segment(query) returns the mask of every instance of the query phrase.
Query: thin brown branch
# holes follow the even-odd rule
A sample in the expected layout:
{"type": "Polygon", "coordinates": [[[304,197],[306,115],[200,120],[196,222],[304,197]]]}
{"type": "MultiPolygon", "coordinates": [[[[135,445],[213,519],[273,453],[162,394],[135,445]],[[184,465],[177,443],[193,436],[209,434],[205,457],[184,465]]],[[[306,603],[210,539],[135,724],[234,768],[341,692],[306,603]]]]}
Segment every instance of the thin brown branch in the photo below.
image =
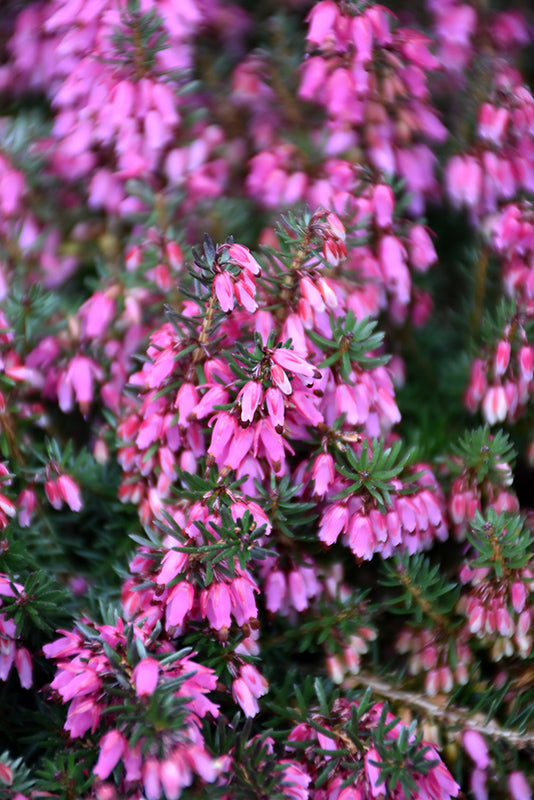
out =
{"type": "Polygon", "coordinates": [[[468,729],[477,731],[487,737],[497,740],[504,741],[511,745],[521,748],[534,746],[534,731],[527,731],[523,733],[503,727],[493,720],[488,720],[480,713],[473,716],[467,708],[441,705],[438,700],[429,698],[417,693],[396,688],[388,682],[370,675],[358,674],[344,684],[348,688],[354,688],[360,685],[370,688],[373,692],[386,698],[419,710],[432,720],[441,722],[451,727],[456,727],[462,730],[468,729]]]}

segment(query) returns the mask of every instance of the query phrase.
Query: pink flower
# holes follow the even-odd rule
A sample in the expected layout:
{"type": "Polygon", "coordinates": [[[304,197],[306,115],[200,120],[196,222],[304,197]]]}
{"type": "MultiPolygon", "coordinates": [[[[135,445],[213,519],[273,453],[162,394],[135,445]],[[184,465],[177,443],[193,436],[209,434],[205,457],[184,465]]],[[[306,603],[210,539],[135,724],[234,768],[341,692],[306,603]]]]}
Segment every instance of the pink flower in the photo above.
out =
{"type": "Polygon", "coordinates": [[[200,602],[201,612],[208,620],[211,627],[216,630],[220,630],[231,626],[231,597],[228,585],[221,582],[213,584],[206,589],[202,590],[200,602]]]}
{"type": "Polygon", "coordinates": [[[27,649],[23,647],[18,647],[15,653],[15,665],[18,673],[21,686],[27,689],[31,687],[33,682],[32,677],[32,664],[31,657],[27,649]]]}
{"type": "Polygon", "coordinates": [[[449,195],[456,206],[466,205],[471,208],[475,209],[478,205],[481,196],[483,176],[481,166],[477,159],[471,156],[454,156],[448,163],[446,169],[446,184],[449,195]]]}
{"type": "Polygon", "coordinates": [[[160,762],[154,757],[149,757],[143,762],[142,775],[143,784],[147,800],[159,800],[161,793],[160,762]]]}
{"type": "Polygon", "coordinates": [[[101,379],[103,375],[102,369],[91,359],[82,355],[76,355],[70,362],[66,371],[60,376],[57,389],[59,407],[66,413],[72,410],[75,398],[78,403],[83,414],[87,413],[93,400],[94,392],[93,386],[95,377],[101,379]]]}
{"type": "Polygon", "coordinates": [[[306,361],[304,357],[292,350],[284,348],[276,348],[272,353],[271,357],[274,362],[284,369],[286,369],[301,378],[305,385],[310,386],[313,384],[313,379],[319,374],[314,366],[306,361]]]}
{"type": "Polygon", "coordinates": [[[330,545],[336,542],[341,532],[345,532],[348,526],[349,518],[349,512],[346,505],[333,504],[327,508],[322,517],[318,534],[320,540],[326,544],[330,545]]]}
{"type": "Polygon", "coordinates": [[[177,800],[179,797],[183,788],[191,784],[193,777],[191,766],[188,761],[186,753],[183,748],[176,748],[172,754],[161,762],[159,771],[159,775],[165,796],[169,800],[177,800]]]}
{"type": "Polygon", "coordinates": [[[252,274],[257,275],[261,272],[261,268],[259,264],[253,256],[249,249],[245,246],[240,244],[233,244],[228,247],[228,254],[231,261],[247,270],[252,274]]]}
{"type": "Polygon", "coordinates": [[[213,283],[213,288],[218,301],[223,311],[228,312],[232,310],[234,306],[234,287],[232,279],[229,273],[225,272],[221,272],[215,276],[213,283]]]}
{"type": "Polygon", "coordinates": [[[259,706],[256,697],[245,680],[242,678],[238,678],[233,681],[232,688],[232,695],[235,701],[239,703],[246,717],[253,717],[259,712],[259,706]]]}
{"type": "Polygon", "coordinates": [[[519,353],[519,364],[522,378],[527,382],[531,382],[534,371],[534,349],[530,346],[523,346],[519,353]]]}
{"type": "Polygon", "coordinates": [[[250,578],[246,577],[236,577],[230,585],[232,613],[238,625],[243,625],[253,620],[257,619],[258,614],[254,592],[258,592],[258,588],[250,578]]]}
{"type": "Polygon", "coordinates": [[[309,23],[309,28],[306,37],[309,42],[318,45],[323,45],[327,44],[326,40],[330,38],[335,42],[335,35],[333,31],[339,12],[337,5],[333,0],[322,0],[311,9],[306,19],[309,23]]]}
{"type": "Polygon", "coordinates": [[[277,363],[271,365],[271,379],[273,383],[278,389],[281,392],[286,395],[290,395],[292,391],[291,383],[286,373],[277,363]]]}
{"type": "Polygon", "coordinates": [[[235,418],[226,412],[218,412],[213,428],[210,445],[207,452],[214,458],[217,463],[221,462],[225,455],[232,438],[236,435],[237,429],[235,418]]]}
{"type": "Polygon", "coordinates": [[[269,686],[268,682],[252,664],[245,664],[240,669],[240,674],[254,696],[258,698],[266,694],[269,686]]]}
{"type": "Polygon", "coordinates": [[[488,766],[490,762],[488,747],[484,739],[481,734],[474,730],[467,730],[463,732],[462,740],[465,750],[476,765],[478,769],[485,770],[488,766]]]}
{"type": "Polygon", "coordinates": [[[152,657],[146,657],[136,665],[133,671],[132,676],[136,691],[137,696],[149,696],[153,694],[158,684],[159,670],[159,664],[157,660],[152,657]]]}
{"type": "Polygon", "coordinates": [[[76,512],[80,510],[83,504],[80,489],[74,480],[68,474],[62,474],[58,476],[56,483],[60,498],[64,500],[70,508],[71,510],[76,512]]]}
{"type": "MultiPolygon", "coordinates": [[[[191,584],[186,581],[181,581],[171,589],[167,600],[166,611],[166,629],[180,626],[193,607],[195,595],[194,588],[191,584]]],[[[175,555],[180,556],[185,555],[176,553],[175,555]]]]}
{"type": "Polygon", "coordinates": [[[410,263],[416,269],[422,272],[437,261],[437,255],[430,237],[425,227],[421,225],[414,225],[410,228],[409,235],[409,243],[408,243],[410,263]]]}
{"type": "Polygon", "coordinates": [[[241,405],[241,418],[242,422],[252,422],[257,408],[261,404],[263,393],[262,387],[260,383],[256,381],[248,381],[240,391],[237,398],[241,405]]]}
{"type": "Polygon", "coordinates": [[[530,787],[523,772],[515,771],[508,776],[508,786],[512,800],[531,800],[532,794],[530,787]]]}
{"type": "Polygon", "coordinates": [[[265,396],[265,402],[271,423],[275,429],[279,432],[283,430],[285,418],[285,411],[284,394],[277,388],[271,387],[267,389],[265,396]]]}
{"type": "Polygon", "coordinates": [[[115,311],[115,302],[111,296],[107,293],[101,292],[97,292],[81,306],[78,313],[82,321],[82,336],[89,339],[95,339],[103,335],[108,327],[113,318],[115,311]]]}
{"type": "Polygon", "coordinates": [[[387,229],[392,225],[395,200],[394,193],[390,186],[383,184],[379,184],[374,189],[372,202],[376,223],[379,228],[387,229]]]}
{"type": "Polygon", "coordinates": [[[494,370],[494,374],[498,377],[502,377],[507,370],[510,358],[511,350],[511,345],[509,341],[503,338],[498,344],[495,357],[494,370]]]}
{"type": "Polygon", "coordinates": [[[482,405],[482,409],[485,419],[491,426],[497,422],[503,422],[506,418],[508,411],[508,403],[506,393],[504,387],[500,385],[489,386],[486,392],[482,405]]]}
{"type": "Polygon", "coordinates": [[[118,731],[114,729],[105,734],[100,741],[100,749],[98,761],[92,772],[102,780],[105,780],[111,773],[121,758],[128,748],[128,743],[124,736],[118,731]]]}
{"type": "Polygon", "coordinates": [[[333,459],[331,455],[327,453],[322,453],[315,459],[312,471],[312,476],[314,483],[314,494],[323,498],[328,491],[335,478],[334,465],[333,459]]]}

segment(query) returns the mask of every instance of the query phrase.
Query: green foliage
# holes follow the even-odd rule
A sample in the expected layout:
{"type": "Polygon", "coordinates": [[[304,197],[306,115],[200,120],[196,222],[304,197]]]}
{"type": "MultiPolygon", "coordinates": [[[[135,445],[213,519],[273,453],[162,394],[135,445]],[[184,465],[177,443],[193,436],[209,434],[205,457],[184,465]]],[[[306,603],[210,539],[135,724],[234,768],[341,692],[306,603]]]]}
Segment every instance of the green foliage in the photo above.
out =
{"type": "Polygon", "coordinates": [[[343,379],[348,385],[355,385],[352,377],[355,363],[368,368],[386,364],[389,360],[390,356],[370,356],[369,353],[377,349],[383,344],[384,334],[380,332],[376,332],[377,322],[368,317],[359,322],[351,309],[344,317],[329,316],[332,330],[332,339],[328,339],[311,330],[307,333],[327,356],[319,366],[324,367],[337,365],[343,379]]]}
{"type": "Polygon", "coordinates": [[[515,449],[508,435],[500,430],[491,433],[488,425],[464,434],[452,449],[452,453],[456,456],[456,460],[449,460],[449,466],[453,474],[458,474],[467,469],[479,485],[485,480],[498,484],[511,482],[511,473],[515,460],[515,449]]]}
{"type": "Polygon", "coordinates": [[[132,69],[134,77],[139,80],[155,68],[157,54],[168,46],[167,38],[162,25],[162,18],[154,8],[142,13],[139,0],[127,0],[126,7],[121,14],[121,21],[128,30],[126,34],[118,29],[113,38],[117,55],[113,63],[132,69]]]}
{"type": "Polygon", "coordinates": [[[19,584],[11,582],[12,597],[3,595],[2,612],[8,619],[13,619],[19,633],[26,641],[31,641],[37,630],[49,636],[59,627],[64,626],[71,619],[68,610],[72,603],[70,596],[66,589],[58,584],[57,579],[43,570],[37,570],[29,574],[22,589],[17,588],[19,584]]]}
{"type": "Polygon", "coordinates": [[[391,505],[391,494],[394,490],[393,479],[400,476],[414,457],[414,453],[410,451],[405,452],[405,445],[398,439],[388,448],[382,440],[373,439],[370,445],[367,439],[362,442],[359,456],[351,446],[336,451],[337,471],[352,483],[331,499],[340,499],[361,491],[365,492],[375,500],[381,510],[391,505]]]}
{"type": "Polygon", "coordinates": [[[413,797],[418,788],[413,775],[426,775],[439,761],[428,757],[431,747],[423,744],[423,731],[416,732],[416,723],[412,723],[409,727],[400,724],[398,738],[394,738],[387,735],[399,725],[399,718],[387,722],[387,704],[383,708],[377,728],[372,731],[372,740],[379,759],[370,761],[380,770],[377,786],[384,784],[387,793],[393,792],[399,785],[406,800],[413,797]]]}
{"type": "Polygon", "coordinates": [[[45,758],[37,771],[36,788],[37,792],[49,792],[58,800],[73,800],[89,790],[94,778],[92,771],[96,758],[87,748],[71,747],[68,752],[60,751],[52,758],[45,758]]]}
{"type": "Polygon", "coordinates": [[[471,566],[479,568],[490,568],[499,580],[510,572],[522,569],[532,560],[532,552],[533,538],[532,533],[527,527],[523,519],[518,514],[504,513],[498,514],[491,506],[483,516],[478,510],[466,533],[467,538],[476,550],[478,555],[470,562],[471,566]]]}
{"type": "Polygon", "coordinates": [[[34,781],[31,777],[28,769],[25,765],[22,758],[12,758],[7,750],[0,754],[0,800],[11,800],[18,792],[22,795],[29,795],[34,785],[34,781]]]}
{"type": "Polygon", "coordinates": [[[207,742],[215,753],[230,753],[232,758],[231,768],[226,774],[227,780],[222,787],[209,786],[204,789],[206,798],[229,796],[238,800],[258,800],[258,798],[268,798],[274,800],[284,800],[288,796],[284,791],[284,777],[280,774],[284,767],[279,762],[279,753],[272,747],[271,731],[265,731],[253,737],[253,722],[247,719],[242,725],[239,713],[230,722],[220,717],[215,732],[206,731],[207,742]]]}
{"type": "Polygon", "coordinates": [[[440,564],[432,564],[429,558],[422,553],[411,555],[404,553],[382,562],[380,584],[394,590],[394,594],[383,601],[391,612],[403,616],[407,622],[410,621],[414,624],[435,627],[439,618],[444,622],[449,618],[455,607],[460,593],[458,583],[449,581],[440,564]]]}
{"type": "Polygon", "coordinates": [[[313,524],[318,515],[310,512],[316,507],[315,503],[298,499],[302,488],[300,484],[291,484],[290,476],[286,475],[278,479],[272,472],[270,478],[270,485],[268,489],[256,482],[260,504],[272,523],[274,531],[278,531],[289,539],[295,539],[311,541],[316,540],[313,524]]]}

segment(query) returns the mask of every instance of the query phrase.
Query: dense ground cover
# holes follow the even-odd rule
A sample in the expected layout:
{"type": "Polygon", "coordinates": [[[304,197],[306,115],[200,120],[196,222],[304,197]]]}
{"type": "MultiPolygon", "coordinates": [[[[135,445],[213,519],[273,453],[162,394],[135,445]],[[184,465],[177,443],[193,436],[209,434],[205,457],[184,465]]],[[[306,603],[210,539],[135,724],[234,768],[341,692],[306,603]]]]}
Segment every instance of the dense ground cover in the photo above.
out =
{"type": "Polygon", "coordinates": [[[521,10],[455,0],[383,5],[345,0],[242,2],[219,0],[6,0],[0,16],[0,798],[302,800],[531,798],[534,775],[534,488],[534,205],[534,98],[528,87],[533,29],[521,10]]]}

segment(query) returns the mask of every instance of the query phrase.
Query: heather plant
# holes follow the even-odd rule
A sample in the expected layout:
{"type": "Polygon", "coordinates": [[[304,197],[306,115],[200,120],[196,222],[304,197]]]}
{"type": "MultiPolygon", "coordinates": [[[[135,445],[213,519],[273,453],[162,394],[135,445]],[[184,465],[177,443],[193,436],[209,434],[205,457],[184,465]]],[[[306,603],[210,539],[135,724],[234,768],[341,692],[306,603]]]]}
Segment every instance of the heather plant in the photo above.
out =
{"type": "Polygon", "coordinates": [[[470,0],[418,4],[312,0],[258,4],[222,0],[6,0],[0,17],[0,800],[119,800],[369,800],[530,799],[534,783],[534,505],[533,501],[534,287],[534,100],[528,86],[532,22],[518,10],[470,0]]]}

